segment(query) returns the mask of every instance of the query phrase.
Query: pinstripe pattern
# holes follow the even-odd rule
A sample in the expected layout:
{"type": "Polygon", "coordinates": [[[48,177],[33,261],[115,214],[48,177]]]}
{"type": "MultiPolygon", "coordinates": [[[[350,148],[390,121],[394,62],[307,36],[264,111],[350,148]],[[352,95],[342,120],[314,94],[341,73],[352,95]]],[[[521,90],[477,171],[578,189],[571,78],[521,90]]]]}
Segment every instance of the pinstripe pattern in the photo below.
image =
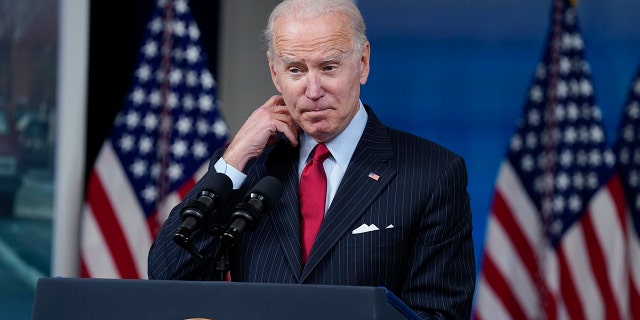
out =
{"type": "MultiPolygon", "coordinates": [[[[467,179],[464,159],[430,141],[386,127],[375,116],[367,106],[369,117],[367,125],[325,218],[304,269],[300,262],[300,245],[297,164],[298,152],[283,142],[265,151],[262,156],[248,165],[246,186],[252,186],[263,176],[270,175],[279,179],[285,186],[283,196],[274,208],[266,214],[256,230],[239,238],[231,253],[231,272],[233,281],[384,286],[399,296],[423,318],[436,318],[469,319],[475,283],[475,272],[470,205],[466,189],[467,179]],[[357,234],[350,232],[363,224],[375,224],[381,230],[357,234]],[[368,177],[371,171],[380,176],[377,181],[368,177]]],[[[171,237],[179,225],[179,206],[171,214],[150,252],[149,263],[149,277],[153,279],[208,279],[206,272],[173,244],[171,237]]],[[[197,241],[209,259],[213,253],[212,237],[201,231],[197,241]]],[[[238,197],[247,191],[245,186],[233,196],[238,197]]],[[[237,198],[228,203],[236,203],[237,198]]]]}

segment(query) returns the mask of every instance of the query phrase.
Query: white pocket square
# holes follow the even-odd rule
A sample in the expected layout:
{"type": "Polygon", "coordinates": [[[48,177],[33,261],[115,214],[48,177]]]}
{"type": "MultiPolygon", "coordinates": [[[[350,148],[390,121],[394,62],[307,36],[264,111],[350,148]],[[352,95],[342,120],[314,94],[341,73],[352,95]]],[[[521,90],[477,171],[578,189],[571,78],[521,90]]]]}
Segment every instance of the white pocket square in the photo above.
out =
{"type": "MultiPolygon", "coordinates": [[[[352,234],[357,234],[374,231],[378,231],[380,229],[374,224],[368,225],[365,223],[360,226],[352,231],[352,234]]],[[[385,228],[385,229],[389,229],[394,228],[394,227],[391,223],[390,225],[385,228]]]]}

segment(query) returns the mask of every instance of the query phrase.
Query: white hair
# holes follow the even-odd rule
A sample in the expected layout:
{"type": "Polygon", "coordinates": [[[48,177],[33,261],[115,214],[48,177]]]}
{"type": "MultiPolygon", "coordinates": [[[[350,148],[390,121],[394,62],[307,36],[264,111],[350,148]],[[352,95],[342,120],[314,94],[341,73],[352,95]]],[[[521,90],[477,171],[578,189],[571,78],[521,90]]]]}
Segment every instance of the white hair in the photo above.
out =
{"type": "Polygon", "coordinates": [[[311,19],[329,13],[338,13],[346,15],[348,19],[354,48],[358,54],[362,51],[367,42],[366,31],[364,20],[359,10],[352,0],[284,0],[274,8],[270,15],[267,26],[264,31],[267,47],[267,52],[269,56],[273,56],[274,51],[273,44],[275,19],[282,17],[290,17],[311,19]]]}

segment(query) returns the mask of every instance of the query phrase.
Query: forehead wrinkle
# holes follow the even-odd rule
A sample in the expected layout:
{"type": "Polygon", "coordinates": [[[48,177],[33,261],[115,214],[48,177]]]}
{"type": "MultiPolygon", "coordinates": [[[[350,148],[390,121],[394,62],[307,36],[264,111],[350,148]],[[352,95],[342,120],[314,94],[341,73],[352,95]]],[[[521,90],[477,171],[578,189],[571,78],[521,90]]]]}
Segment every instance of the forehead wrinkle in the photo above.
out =
{"type": "Polygon", "coordinates": [[[286,39],[276,39],[274,47],[277,54],[284,63],[293,63],[303,60],[298,57],[302,54],[311,53],[316,53],[321,57],[323,63],[341,60],[352,49],[348,46],[351,42],[342,41],[343,37],[335,35],[337,36],[324,37],[321,41],[317,39],[305,40],[303,43],[286,39]]]}
{"type": "Polygon", "coordinates": [[[291,19],[285,18],[278,19],[275,24],[273,43],[274,53],[282,58],[286,57],[290,60],[296,60],[299,56],[314,52],[315,57],[330,56],[331,60],[336,57],[340,57],[351,50],[354,45],[350,28],[348,28],[348,22],[343,15],[337,14],[330,17],[319,17],[311,18],[295,17],[291,19]],[[316,27],[310,28],[308,27],[309,23],[313,23],[316,27]]]}

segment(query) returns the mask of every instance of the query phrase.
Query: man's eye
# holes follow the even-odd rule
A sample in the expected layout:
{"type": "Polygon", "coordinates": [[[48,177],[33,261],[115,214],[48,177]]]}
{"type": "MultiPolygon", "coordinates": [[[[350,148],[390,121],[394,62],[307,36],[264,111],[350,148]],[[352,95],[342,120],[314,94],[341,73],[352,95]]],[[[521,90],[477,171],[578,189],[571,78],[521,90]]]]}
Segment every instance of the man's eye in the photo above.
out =
{"type": "Polygon", "coordinates": [[[299,68],[289,68],[289,72],[292,73],[296,74],[301,72],[299,68]]]}
{"type": "Polygon", "coordinates": [[[325,71],[331,71],[335,69],[335,66],[325,66],[325,71]]]}

